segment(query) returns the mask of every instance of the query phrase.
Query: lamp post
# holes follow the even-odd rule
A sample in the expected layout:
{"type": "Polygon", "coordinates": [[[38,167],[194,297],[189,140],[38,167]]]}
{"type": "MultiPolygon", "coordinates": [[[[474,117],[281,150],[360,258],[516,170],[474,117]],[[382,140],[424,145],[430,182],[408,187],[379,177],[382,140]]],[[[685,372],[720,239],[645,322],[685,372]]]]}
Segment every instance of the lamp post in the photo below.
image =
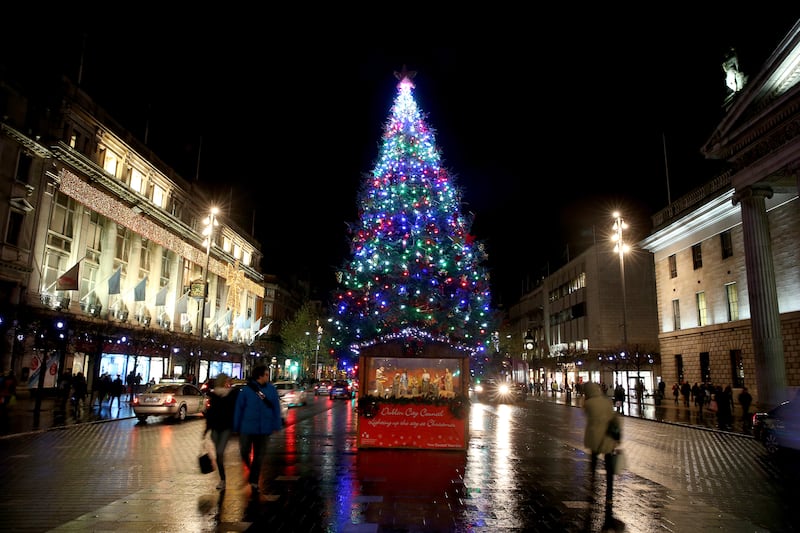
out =
{"type": "Polygon", "coordinates": [[[315,377],[318,383],[321,378],[320,374],[319,359],[319,353],[323,328],[319,324],[319,320],[317,320],[317,337],[315,359],[315,377]]]}
{"type": "Polygon", "coordinates": [[[628,338],[627,337],[627,316],[626,293],[624,255],[630,248],[624,240],[624,236],[623,231],[629,227],[627,225],[619,212],[614,212],[613,216],[615,220],[613,227],[615,234],[611,237],[615,243],[614,250],[619,256],[619,260],[621,280],[621,290],[623,305],[623,322],[622,326],[623,336],[623,348],[627,349],[628,338]]]}
{"type": "Polygon", "coordinates": [[[204,243],[206,247],[206,258],[205,267],[203,273],[203,295],[201,307],[201,311],[199,325],[199,333],[201,342],[204,336],[204,319],[206,302],[208,294],[208,275],[210,260],[210,252],[213,241],[214,226],[218,226],[217,216],[220,210],[216,207],[212,207],[208,216],[203,220],[204,227],[201,234],[206,237],[204,243]]]}
{"type": "MultiPolygon", "coordinates": [[[[627,329],[627,311],[626,292],[624,254],[629,251],[629,247],[624,239],[624,230],[628,227],[618,210],[612,214],[615,220],[613,226],[614,233],[612,239],[615,243],[614,252],[618,253],[621,281],[621,288],[623,315],[622,333],[623,353],[627,353],[628,342],[627,329]]],[[[629,394],[628,401],[630,402],[629,394]]]]}
{"type": "MultiPolygon", "coordinates": [[[[526,332],[523,343],[524,348],[528,365],[530,365],[533,359],[533,350],[535,346],[533,337],[529,328],[526,332]]],[[[528,377],[529,383],[532,383],[533,381],[530,375],[528,377]]],[[[533,395],[534,391],[530,390],[531,395],[533,395]]]]}

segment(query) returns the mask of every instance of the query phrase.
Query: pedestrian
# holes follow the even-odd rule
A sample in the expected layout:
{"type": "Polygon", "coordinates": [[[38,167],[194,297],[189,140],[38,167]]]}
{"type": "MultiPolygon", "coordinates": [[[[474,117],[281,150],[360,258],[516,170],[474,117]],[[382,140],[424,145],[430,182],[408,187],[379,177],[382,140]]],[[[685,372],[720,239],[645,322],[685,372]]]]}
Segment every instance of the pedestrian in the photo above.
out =
{"type": "Polygon", "coordinates": [[[121,406],[121,397],[124,391],[125,387],[120,375],[118,373],[116,377],[111,384],[109,404],[109,411],[113,407],[114,399],[117,399],[117,404],[118,410],[121,406]]]}
{"type": "Polygon", "coordinates": [[[609,426],[614,420],[621,428],[621,417],[614,410],[608,401],[603,395],[599,385],[593,382],[587,382],[585,389],[584,409],[586,414],[586,423],[584,435],[584,446],[590,450],[590,477],[594,486],[595,474],[599,455],[603,454],[606,473],[606,484],[605,517],[608,522],[612,517],[614,469],[614,452],[620,442],[609,434],[609,426]]]}
{"type": "Polygon", "coordinates": [[[13,371],[9,371],[0,378],[0,435],[4,435],[11,432],[11,413],[17,402],[16,389],[17,381],[13,371]]]}
{"type": "Polygon", "coordinates": [[[276,388],[269,380],[268,368],[264,365],[255,366],[245,388],[241,389],[237,396],[233,421],[233,432],[238,433],[241,458],[248,471],[248,478],[252,491],[252,496],[257,496],[259,491],[259,478],[269,435],[273,432],[282,428],[280,401],[276,388]]]}
{"type": "Polygon", "coordinates": [[[751,422],[749,411],[752,401],[752,396],[749,392],[747,387],[743,387],[742,391],[738,394],[738,401],[742,409],[742,429],[745,434],[750,434],[751,422]]]}
{"type": "Polygon", "coordinates": [[[79,416],[85,406],[85,401],[88,391],[88,386],[84,375],[80,370],[75,376],[72,381],[73,394],[75,401],[76,417],[79,416]]]}
{"type": "Polygon", "coordinates": [[[673,385],[672,389],[674,400],[675,405],[678,405],[679,401],[680,388],[677,382],[673,385]]]}
{"type": "Polygon", "coordinates": [[[624,415],[624,410],[625,392],[624,387],[618,382],[616,382],[613,395],[614,405],[616,411],[624,415]]]}
{"type": "Polygon", "coordinates": [[[717,412],[716,412],[718,428],[721,430],[727,430],[731,429],[732,417],[732,389],[730,385],[723,389],[722,386],[717,386],[714,396],[717,404],[717,412]]]}
{"type": "Polygon", "coordinates": [[[233,381],[226,373],[219,373],[214,381],[213,389],[208,392],[209,406],[205,413],[206,423],[206,433],[210,432],[211,440],[214,446],[217,468],[220,480],[216,488],[221,491],[226,489],[226,474],[224,464],[224,455],[226,447],[232,433],[234,411],[236,404],[236,394],[231,387],[233,381]]]}
{"type": "Polygon", "coordinates": [[[660,379],[658,386],[659,397],[662,401],[665,397],[665,394],[666,384],[664,380],[660,379]]]}
{"type": "Polygon", "coordinates": [[[684,381],[681,387],[681,393],[683,397],[683,402],[685,407],[689,407],[690,405],[691,386],[690,386],[688,381],[684,381]]]}
{"type": "Polygon", "coordinates": [[[94,405],[94,399],[97,398],[98,406],[101,410],[105,398],[110,394],[111,384],[110,376],[106,373],[103,374],[94,380],[92,398],[90,402],[93,409],[94,405]]]}

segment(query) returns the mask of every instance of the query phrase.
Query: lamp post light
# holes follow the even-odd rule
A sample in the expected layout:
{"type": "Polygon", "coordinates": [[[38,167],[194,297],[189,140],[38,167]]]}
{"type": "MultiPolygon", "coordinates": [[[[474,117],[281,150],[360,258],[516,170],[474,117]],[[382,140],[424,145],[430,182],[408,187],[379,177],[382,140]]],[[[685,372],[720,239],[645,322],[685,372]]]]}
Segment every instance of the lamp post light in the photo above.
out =
{"type": "Polygon", "coordinates": [[[321,378],[320,374],[319,359],[319,353],[322,335],[323,329],[319,324],[319,320],[317,320],[317,336],[315,358],[315,377],[318,383],[321,378]]]}
{"type": "Polygon", "coordinates": [[[624,235],[623,231],[629,227],[627,225],[619,212],[614,212],[612,216],[615,220],[613,227],[614,232],[612,239],[615,243],[614,250],[619,256],[619,260],[621,280],[621,287],[623,314],[623,320],[622,329],[623,335],[622,339],[623,345],[623,349],[627,350],[628,339],[627,334],[627,314],[626,291],[625,277],[624,254],[631,249],[624,240],[624,235]]]}
{"type": "Polygon", "coordinates": [[[206,247],[206,258],[205,267],[203,273],[203,295],[201,307],[201,311],[199,325],[199,333],[201,342],[204,336],[204,324],[205,308],[208,295],[208,287],[209,285],[208,274],[210,262],[210,252],[213,241],[214,226],[218,226],[217,216],[220,210],[216,207],[212,207],[208,216],[203,220],[204,227],[201,234],[205,236],[204,243],[206,247]]]}
{"type": "MultiPolygon", "coordinates": [[[[525,352],[528,366],[533,360],[533,351],[535,346],[533,337],[529,328],[524,337],[523,341],[523,345],[525,352]]],[[[532,377],[529,374],[528,378],[530,384],[533,380],[532,377]]],[[[528,391],[532,394],[535,392],[532,390],[528,391]]],[[[538,376],[537,379],[538,382],[538,376]]]]}

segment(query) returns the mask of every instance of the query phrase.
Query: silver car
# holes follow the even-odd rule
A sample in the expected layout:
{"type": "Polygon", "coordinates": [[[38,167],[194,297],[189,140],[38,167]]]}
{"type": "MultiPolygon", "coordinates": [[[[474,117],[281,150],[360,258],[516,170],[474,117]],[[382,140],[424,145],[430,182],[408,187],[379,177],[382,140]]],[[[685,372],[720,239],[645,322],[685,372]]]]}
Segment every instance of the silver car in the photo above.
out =
{"type": "Polygon", "coordinates": [[[132,404],[134,413],[140,422],[145,423],[149,416],[166,417],[178,422],[184,421],[188,416],[204,414],[206,406],[206,397],[200,389],[191,383],[160,383],[152,387],[147,391],[135,397],[132,404]]]}

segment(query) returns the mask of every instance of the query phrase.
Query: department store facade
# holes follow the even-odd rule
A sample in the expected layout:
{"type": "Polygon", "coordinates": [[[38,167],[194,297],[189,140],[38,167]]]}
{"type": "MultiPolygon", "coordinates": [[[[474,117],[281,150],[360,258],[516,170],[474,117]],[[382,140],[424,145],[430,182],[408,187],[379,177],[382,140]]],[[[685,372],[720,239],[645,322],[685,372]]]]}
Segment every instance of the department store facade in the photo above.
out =
{"type": "Polygon", "coordinates": [[[198,183],[183,179],[122,127],[79,88],[66,80],[47,105],[29,100],[25,92],[0,79],[0,117],[0,231],[0,295],[1,369],[14,371],[23,387],[56,387],[60,378],[82,371],[90,381],[104,373],[125,377],[132,372],[140,373],[144,382],[170,377],[184,377],[199,382],[222,371],[241,378],[263,355],[253,348],[253,340],[262,332],[264,277],[259,270],[261,256],[260,243],[230,220],[224,209],[210,217],[213,201],[198,183]],[[205,222],[212,222],[209,244],[205,222]]]}

